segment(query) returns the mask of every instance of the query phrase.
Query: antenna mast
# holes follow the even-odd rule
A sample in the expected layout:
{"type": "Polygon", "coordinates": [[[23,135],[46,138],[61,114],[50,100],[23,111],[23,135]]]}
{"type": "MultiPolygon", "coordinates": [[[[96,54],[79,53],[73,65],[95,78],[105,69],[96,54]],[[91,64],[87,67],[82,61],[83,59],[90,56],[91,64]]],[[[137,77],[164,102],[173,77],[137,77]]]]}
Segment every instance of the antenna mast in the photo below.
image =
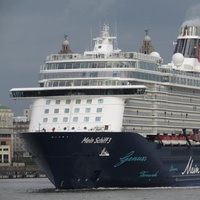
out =
{"type": "Polygon", "coordinates": [[[118,45],[117,36],[117,24],[115,19],[115,33],[114,33],[116,37],[116,39],[114,41],[114,49],[118,49],[118,45]]]}

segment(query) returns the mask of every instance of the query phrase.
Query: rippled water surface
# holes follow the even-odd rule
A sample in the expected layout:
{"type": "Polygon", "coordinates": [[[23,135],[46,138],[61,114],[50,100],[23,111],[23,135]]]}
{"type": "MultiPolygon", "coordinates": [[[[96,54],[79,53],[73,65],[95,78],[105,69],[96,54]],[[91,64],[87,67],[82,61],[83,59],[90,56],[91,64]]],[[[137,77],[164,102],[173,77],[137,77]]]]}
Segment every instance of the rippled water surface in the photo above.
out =
{"type": "Polygon", "coordinates": [[[172,188],[149,188],[115,189],[110,189],[90,190],[92,191],[86,190],[56,190],[52,184],[50,183],[48,179],[44,178],[36,178],[34,179],[0,179],[0,200],[85,200],[145,200],[200,200],[200,187],[172,188]]]}

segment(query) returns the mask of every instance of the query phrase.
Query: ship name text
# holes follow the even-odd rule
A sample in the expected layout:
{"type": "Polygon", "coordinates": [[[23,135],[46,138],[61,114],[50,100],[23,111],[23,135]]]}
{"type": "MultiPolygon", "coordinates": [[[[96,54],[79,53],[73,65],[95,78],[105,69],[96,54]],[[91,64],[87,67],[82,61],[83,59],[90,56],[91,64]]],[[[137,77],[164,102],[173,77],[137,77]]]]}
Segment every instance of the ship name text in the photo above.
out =
{"type": "Polygon", "coordinates": [[[189,174],[200,174],[200,168],[196,165],[197,164],[193,165],[193,160],[191,156],[188,161],[187,165],[185,169],[182,173],[182,175],[189,174]]]}
{"type": "Polygon", "coordinates": [[[132,155],[136,152],[132,151],[130,152],[126,155],[124,157],[120,158],[120,162],[118,162],[118,163],[113,166],[116,167],[117,167],[127,162],[143,162],[147,161],[147,156],[134,156],[132,155]]]}
{"type": "Polygon", "coordinates": [[[97,138],[89,137],[84,137],[84,139],[80,142],[83,143],[87,144],[96,143],[109,144],[111,142],[112,138],[110,137],[95,137],[97,138]]]}

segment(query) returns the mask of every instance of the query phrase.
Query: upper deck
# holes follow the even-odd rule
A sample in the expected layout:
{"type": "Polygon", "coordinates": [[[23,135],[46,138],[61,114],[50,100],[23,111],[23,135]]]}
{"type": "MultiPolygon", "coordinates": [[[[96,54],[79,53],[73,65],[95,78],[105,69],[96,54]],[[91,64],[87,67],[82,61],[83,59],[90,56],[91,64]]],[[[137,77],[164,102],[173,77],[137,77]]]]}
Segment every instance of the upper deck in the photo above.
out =
{"type": "Polygon", "coordinates": [[[161,63],[162,61],[162,59],[157,57],[141,53],[135,52],[119,52],[117,53],[112,53],[108,56],[107,56],[104,54],[99,54],[97,55],[93,54],[87,55],[89,54],[84,55],[86,54],[52,54],[46,57],[46,63],[63,62],[77,62],[89,60],[91,61],[92,60],[125,60],[123,59],[130,60],[140,60],[152,62],[161,63]]]}

